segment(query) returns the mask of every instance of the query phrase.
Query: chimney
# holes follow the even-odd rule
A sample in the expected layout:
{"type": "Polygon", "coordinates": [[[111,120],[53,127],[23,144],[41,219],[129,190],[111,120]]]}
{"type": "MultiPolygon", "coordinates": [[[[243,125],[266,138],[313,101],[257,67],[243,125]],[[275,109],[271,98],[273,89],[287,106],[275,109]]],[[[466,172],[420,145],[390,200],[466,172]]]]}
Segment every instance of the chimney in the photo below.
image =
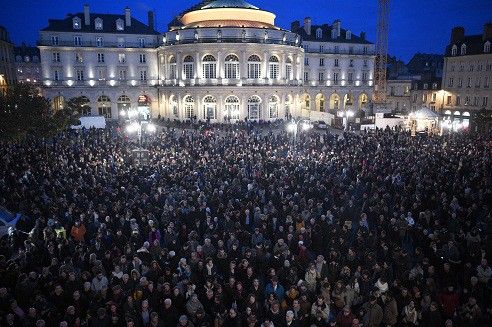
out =
{"type": "Polygon", "coordinates": [[[310,17],[306,17],[304,20],[304,29],[307,35],[311,35],[311,19],[310,17]]]}
{"type": "Polygon", "coordinates": [[[336,37],[340,37],[341,25],[341,21],[337,19],[338,20],[335,20],[333,24],[333,28],[336,32],[336,37]]]}
{"type": "Polygon", "coordinates": [[[129,27],[130,25],[131,27],[131,12],[129,7],[126,7],[125,10],[125,26],[129,27]]]}
{"type": "Polygon", "coordinates": [[[152,11],[148,11],[148,25],[151,30],[154,30],[155,28],[155,21],[154,12],[152,11]]]}
{"type": "Polygon", "coordinates": [[[451,38],[451,43],[458,43],[462,41],[464,39],[465,35],[465,31],[463,27],[459,26],[460,27],[455,27],[452,29],[451,38]]]}
{"type": "Polygon", "coordinates": [[[86,4],[84,6],[84,25],[88,26],[89,24],[90,26],[90,15],[89,6],[90,5],[86,4]]]}
{"type": "Polygon", "coordinates": [[[291,31],[295,33],[297,32],[297,31],[300,27],[300,22],[297,20],[291,23],[291,31]]]}
{"type": "Polygon", "coordinates": [[[490,40],[492,39],[492,23],[488,23],[484,24],[484,30],[482,38],[483,41],[490,40]]]}

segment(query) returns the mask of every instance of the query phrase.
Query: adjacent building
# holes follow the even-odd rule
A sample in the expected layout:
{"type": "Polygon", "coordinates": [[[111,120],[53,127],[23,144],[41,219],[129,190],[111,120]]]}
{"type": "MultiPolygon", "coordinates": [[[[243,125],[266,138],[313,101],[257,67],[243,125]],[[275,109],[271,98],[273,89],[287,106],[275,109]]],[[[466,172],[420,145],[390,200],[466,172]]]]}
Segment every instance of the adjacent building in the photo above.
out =
{"type": "Polygon", "coordinates": [[[411,104],[411,97],[412,79],[389,79],[387,86],[387,108],[396,113],[406,113],[410,111],[412,107],[411,104]]]}
{"type": "Polygon", "coordinates": [[[452,29],[450,42],[446,48],[444,63],[444,69],[442,81],[443,85],[444,99],[443,114],[454,119],[460,119],[480,110],[492,110],[492,54],[491,50],[492,38],[492,23],[488,23],[484,25],[483,34],[473,35],[465,35],[465,31],[463,27],[456,27],[452,29]]]}
{"type": "Polygon", "coordinates": [[[374,45],[365,39],[365,34],[355,35],[350,30],[342,28],[339,20],[330,25],[312,25],[310,19],[305,19],[303,26],[294,21],[291,31],[275,26],[275,14],[261,9],[242,0],[205,0],[177,15],[169,24],[169,30],[162,35],[154,30],[154,12],[149,12],[147,25],[133,18],[128,7],[122,15],[91,13],[87,5],[81,13],[69,15],[62,20],[50,20],[48,26],[40,32],[39,44],[42,80],[46,96],[52,100],[55,109],[63,106],[65,100],[74,96],[84,96],[89,101],[92,115],[101,115],[116,120],[122,109],[134,108],[149,113],[155,118],[159,117],[182,120],[208,120],[216,122],[232,122],[245,120],[266,121],[298,116],[328,120],[329,112],[367,109],[373,88],[374,45]]]}
{"type": "Polygon", "coordinates": [[[90,8],[86,5],[83,12],[69,15],[63,19],[49,20],[48,26],[40,31],[38,47],[40,51],[42,79],[46,97],[52,99],[54,109],[62,108],[66,99],[77,96],[86,97],[93,111],[85,114],[102,115],[109,119],[118,117],[120,109],[132,107],[147,112],[156,112],[158,108],[157,85],[159,81],[158,75],[157,52],[160,38],[159,33],[154,30],[154,14],[150,11],[148,25],[132,18],[130,9],[126,8],[122,14],[113,14],[91,13],[90,8]]]}
{"type": "Polygon", "coordinates": [[[3,26],[0,26],[0,92],[5,92],[6,88],[14,83],[15,83],[16,79],[13,50],[14,48],[7,31],[3,26]]]}
{"type": "Polygon", "coordinates": [[[349,29],[343,28],[340,20],[336,20],[331,24],[314,25],[310,17],[306,17],[302,27],[298,21],[291,23],[291,31],[301,36],[304,53],[304,65],[301,110],[331,111],[335,112],[341,110],[366,110],[373,93],[374,49],[374,45],[366,39],[364,31],[358,35],[349,29]]]}
{"type": "Polygon", "coordinates": [[[16,73],[17,77],[17,81],[21,83],[29,83],[35,85],[39,85],[42,79],[41,72],[41,68],[40,53],[39,48],[28,46],[24,44],[21,46],[14,48],[15,64],[16,73]]]}

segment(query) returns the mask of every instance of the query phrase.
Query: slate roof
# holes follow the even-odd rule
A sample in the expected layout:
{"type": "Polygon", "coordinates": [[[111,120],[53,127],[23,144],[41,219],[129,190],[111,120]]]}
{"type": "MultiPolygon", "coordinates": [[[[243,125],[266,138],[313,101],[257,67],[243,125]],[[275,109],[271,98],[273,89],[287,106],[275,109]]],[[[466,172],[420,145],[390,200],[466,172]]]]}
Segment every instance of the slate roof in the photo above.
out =
{"type": "Polygon", "coordinates": [[[484,54],[483,49],[484,51],[484,44],[488,41],[492,43],[492,38],[487,39],[483,41],[483,35],[482,34],[478,35],[471,35],[465,36],[463,40],[457,43],[451,43],[446,47],[445,52],[445,57],[456,57],[461,56],[461,48],[462,44],[466,44],[466,55],[473,55],[484,54]],[[457,52],[456,56],[452,56],[452,48],[454,44],[456,44],[457,48],[457,52]]]}
{"type": "Polygon", "coordinates": [[[353,33],[351,35],[351,39],[346,39],[346,34],[348,30],[340,28],[340,36],[335,39],[331,39],[331,30],[333,29],[332,25],[325,24],[321,25],[311,25],[311,33],[309,36],[306,32],[303,26],[301,26],[296,30],[291,31],[300,35],[303,41],[326,42],[354,43],[361,44],[373,44],[368,41],[353,33]],[[316,32],[319,27],[322,31],[322,38],[317,38],[316,32]]]}
{"type": "Polygon", "coordinates": [[[33,56],[41,57],[40,56],[40,52],[39,48],[30,46],[22,45],[23,46],[18,46],[14,47],[14,55],[16,56],[20,55],[23,59],[25,56],[29,56],[32,60],[33,56]]]}
{"type": "Polygon", "coordinates": [[[132,17],[131,20],[131,26],[124,26],[124,29],[120,31],[116,29],[116,22],[119,18],[125,21],[125,15],[111,14],[90,13],[90,25],[84,25],[84,13],[78,13],[76,14],[69,14],[65,19],[50,19],[47,27],[41,30],[43,31],[64,32],[70,32],[77,31],[83,33],[100,33],[133,34],[156,35],[160,34],[160,33],[152,29],[147,25],[132,17]],[[73,18],[78,16],[81,20],[81,29],[73,30],[73,18]],[[101,18],[103,21],[103,30],[95,30],[95,18],[101,18]]]}
{"type": "Polygon", "coordinates": [[[201,7],[201,9],[224,8],[236,8],[255,9],[259,9],[259,8],[252,5],[243,0],[218,0],[211,2],[211,3],[201,7]]]}

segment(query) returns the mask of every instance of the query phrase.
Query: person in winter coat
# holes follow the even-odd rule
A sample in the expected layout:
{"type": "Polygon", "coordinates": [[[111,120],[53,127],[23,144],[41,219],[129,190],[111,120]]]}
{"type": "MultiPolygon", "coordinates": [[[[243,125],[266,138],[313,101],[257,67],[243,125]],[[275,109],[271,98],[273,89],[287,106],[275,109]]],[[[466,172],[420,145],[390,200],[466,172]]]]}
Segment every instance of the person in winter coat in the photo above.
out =
{"type": "Polygon", "coordinates": [[[325,303],[322,295],[319,295],[316,301],[312,304],[311,311],[311,315],[313,319],[320,317],[324,322],[328,322],[329,315],[330,313],[330,309],[329,305],[325,303]]]}
{"type": "Polygon", "coordinates": [[[306,271],[305,276],[305,280],[309,291],[314,292],[316,291],[317,283],[317,274],[316,269],[314,264],[311,264],[308,270],[306,271]]]}
{"type": "Polygon", "coordinates": [[[73,239],[77,242],[84,242],[84,238],[86,233],[86,228],[84,224],[79,221],[76,221],[74,225],[71,229],[71,235],[73,239]]]}
{"type": "Polygon", "coordinates": [[[418,313],[415,307],[414,301],[410,301],[408,305],[403,308],[402,315],[402,320],[406,327],[407,326],[415,326],[419,323],[417,322],[418,318],[418,313]]]}
{"type": "Polygon", "coordinates": [[[381,296],[381,298],[384,304],[384,306],[383,321],[386,326],[395,326],[398,320],[398,310],[396,301],[394,298],[391,294],[386,293],[381,296]]]}
{"type": "Polygon", "coordinates": [[[458,306],[459,302],[459,298],[458,293],[454,292],[454,288],[453,286],[449,286],[446,291],[441,293],[439,296],[439,301],[441,305],[443,310],[442,311],[445,318],[452,318],[458,306]]]}
{"type": "Polygon", "coordinates": [[[344,327],[351,327],[352,325],[353,320],[355,319],[355,315],[351,312],[350,307],[346,306],[345,306],[343,310],[338,313],[336,320],[337,326],[344,327]]]}
{"type": "Polygon", "coordinates": [[[377,301],[376,297],[372,296],[371,295],[370,301],[364,304],[363,307],[363,318],[364,326],[373,327],[380,326],[380,325],[383,320],[383,311],[381,307],[378,303],[377,305],[377,301]]]}

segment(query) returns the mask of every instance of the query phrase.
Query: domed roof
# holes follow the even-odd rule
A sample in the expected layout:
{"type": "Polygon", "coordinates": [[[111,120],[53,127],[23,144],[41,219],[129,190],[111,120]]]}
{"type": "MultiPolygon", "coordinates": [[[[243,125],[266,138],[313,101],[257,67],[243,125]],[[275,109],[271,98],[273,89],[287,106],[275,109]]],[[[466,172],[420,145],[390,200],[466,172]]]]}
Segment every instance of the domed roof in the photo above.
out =
{"type": "Polygon", "coordinates": [[[217,0],[200,8],[203,9],[224,8],[236,8],[255,9],[259,9],[259,8],[252,5],[243,0],[217,0]]]}

